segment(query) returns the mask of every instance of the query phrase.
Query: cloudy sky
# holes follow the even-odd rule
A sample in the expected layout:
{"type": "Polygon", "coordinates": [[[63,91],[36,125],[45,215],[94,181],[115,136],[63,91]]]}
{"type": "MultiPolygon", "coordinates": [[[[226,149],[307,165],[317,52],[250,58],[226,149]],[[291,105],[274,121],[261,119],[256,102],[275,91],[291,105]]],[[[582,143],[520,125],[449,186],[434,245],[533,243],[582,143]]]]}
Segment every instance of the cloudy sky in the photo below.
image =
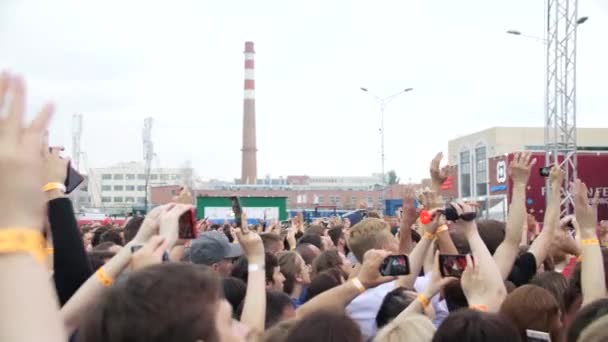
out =
{"type": "MultiPolygon", "coordinates": [[[[543,36],[543,0],[433,0],[350,0],[164,1],[144,0],[66,1],[0,0],[0,66],[24,74],[29,81],[32,109],[50,98],[59,106],[51,130],[51,142],[71,148],[72,114],[84,114],[83,146],[91,168],[142,158],[141,136],[144,117],[154,116],[153,138],[159,167],[181,166],[188,159],[202,178],[231,179],[240,175],[240,162],[244,41],[251,40],[256,44],[256,72],[259,175],[367,175],[380,170],[379,108],[371,96],[358,89],[363,85],[382,97],[411,86],[415,90],[393,101],[386,110],[386,169],[395,169],[403,180],[425,177],[429,159],[438,151],[446,151],[448,139],[493,126],[541,126],[543,121],[544,45],[535,40],[504,34],[510,28],[534,36],[543,36]]],[[[608,0],[580,0],[579,15],[591,17],[578,32],[578,122],[581,127],[608,127],[608,106],[606,94],[608,50],[605,35],[608,30],[608,0]]]]}

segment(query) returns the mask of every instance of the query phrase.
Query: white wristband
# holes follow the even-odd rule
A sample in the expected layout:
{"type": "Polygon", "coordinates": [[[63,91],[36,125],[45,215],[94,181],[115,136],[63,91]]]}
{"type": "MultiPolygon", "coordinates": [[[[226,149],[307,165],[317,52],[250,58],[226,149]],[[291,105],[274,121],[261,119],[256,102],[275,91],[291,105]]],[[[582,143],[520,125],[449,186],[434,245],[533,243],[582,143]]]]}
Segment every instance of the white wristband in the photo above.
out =
{"type": "Polygon", "coordinates": [[[264,265],[254,264],[248,264],[248,272],[253,272],[257,271],[264,270],[264,265]]]}

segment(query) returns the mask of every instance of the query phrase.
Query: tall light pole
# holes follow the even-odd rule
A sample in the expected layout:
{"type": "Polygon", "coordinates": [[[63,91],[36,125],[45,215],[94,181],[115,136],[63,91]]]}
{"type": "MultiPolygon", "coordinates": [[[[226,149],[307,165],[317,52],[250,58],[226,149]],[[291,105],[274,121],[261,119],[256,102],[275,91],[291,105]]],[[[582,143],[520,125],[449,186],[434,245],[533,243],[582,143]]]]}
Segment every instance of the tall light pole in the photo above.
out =
{"type": "MultiPolygon", "coordinates": [[[[546,61],[544,114],[545,166],[559,164],[565,174],[565,181],[560,192],[564,195],[561,201],[562,214],[568,214],[572,211],[573,198],[568,185],[577,178],[576,97],[576,47],[577,27],[587,21],[588,17],[578,17],[577,6],[579,0],[547,0],[545,16],[546,24],[546,38],[527,36],[516,30],[508,30],[508,34],[523,36],[544,42],[546,49],[546,61]]],[[[548,180],[546,184],[547,190],[549,184],[548,180]]]]}
{"type": "Polygon", "coordinates": [[[381,119],[381,126],[380,130],[381,140],[381,167],[382,185],[386,185],[385,162],[385,142],[384,131],[384,114],[386,106],[393,100],[400,95],[409,92],[413,90],[413,88],[407,88],[396,93],[390,96],[382,98],[371,92],[365,87],[361,87],[360,89],[365,92],[369,93],[376,101],[380,105],[381,119]]]}

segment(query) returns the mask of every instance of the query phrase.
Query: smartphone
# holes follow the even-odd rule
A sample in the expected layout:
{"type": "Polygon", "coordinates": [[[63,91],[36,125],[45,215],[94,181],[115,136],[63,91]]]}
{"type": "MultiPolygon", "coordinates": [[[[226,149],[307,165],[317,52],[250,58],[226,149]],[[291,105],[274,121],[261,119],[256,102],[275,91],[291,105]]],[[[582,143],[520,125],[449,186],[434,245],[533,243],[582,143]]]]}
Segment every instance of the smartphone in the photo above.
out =
{"type": "Polygon", "coordinates": [[[66,192],[66,194],[68,194],[75,190],[84,180],[84,177],[77,171],[72,167],[70,162],[69,161],[67,168],[67,176],[65,180],[66,192]]]}
{"type": "Polygon", "coordinates": [[[178,222],[179,226],[179,231],[178,235],[179,239],[194,239],[197,237],[196,220],[195,209],[193,208],[181,215],[178,222]]]}
{"type": "Polygon", "coordinates": [[[232,209],[234,214],[236,227],[240,229],[242,225],[241,222],[242,213],[242,209],[239,198],[236,196],[232,196],[231,199],[232,209]]]}
{"type": "Polygon", "coordinates": [[[409,258],[405,255],[392,255],[385,258],[380,268],[381,275],[386,276],[397,276],[408,275],[410,272],[409,258]]]}
{"type": "Polygon", "coordinates": [[[551,342],[551,338],[549,333],[544,332],[535,330],[527,329],[526,328],[526,332],[527,340],[529,342],[551,342]]]}
{"type": "Polygon", "coordinates": [[[540,176],[545,177],[549,177],[551,170],[552,167],[551,166],[547,166],[545,167],[541,167],[539,170],[539,172],[540,176]]]}
{"type": "Polygon", "coordinates": [[[439,256],[440,270],[442,277],[452,277],[461,278],[462,274],[466,268],[467,264],[466,255],[464,254],[455,254],[457,255],[449,254],[440,254],[439,256]]]}

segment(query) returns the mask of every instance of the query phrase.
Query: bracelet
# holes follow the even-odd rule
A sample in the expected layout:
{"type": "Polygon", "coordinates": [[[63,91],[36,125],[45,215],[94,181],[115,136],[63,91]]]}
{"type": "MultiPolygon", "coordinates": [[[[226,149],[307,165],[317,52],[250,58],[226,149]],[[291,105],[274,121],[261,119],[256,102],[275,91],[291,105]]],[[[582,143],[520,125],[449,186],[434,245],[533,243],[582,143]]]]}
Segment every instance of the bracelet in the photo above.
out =
{"type": "Polygon", "coordinates": [[[96,271],[96,275],[98,280],[103,286],[108,287],[114,282],[113,278],[109,276],[106,272],[104,267],[103,266],[96,271]]]}
{"type": "Polygon", "coordinates": [[[54,254],[54,248],[52,247],[48,247],[45,249],[48,255],[50,255],[54,254]]]}
{"type": "Polygon", "coordinates": [[[64,184],[56,182],[50,182],[52,183],[48,183],[41,188],[42,192],[47,192],[58,189],[63,192],[65,193],[66,191],[66,187],[64,184]]]}
{"type": "Polygon", "coordinates": [[[361,293],[365,292],[366,290],[365,286],[364,286],[358,277],[356,277],[352,279],[352,282],[353,284],[359,291],[361,293]]]}
{"type": "Polygon", "coordinates": [[[447,231],[448,231],[448,226],[445,224],[441,225],[436,231],[435,235],[436,235],[442,232],[447,231]]]}
{"type": "Polygon", "coordinates": [[[416,298],[422,305],[425,308],[429,306],[430,302],[429,298],[425,295],[423,294],[419,294],[416,298]]]}
{"type": "Polygon", "coordinates": [[[0,254],[15,253],[27,253],[33,256],[38,262],[43,263],[46,261],[47,253],[43,247],[45,240],[41,233],[37,230],[29,228],[25,229],[17,228],[8,228],[6,229],[0,229],[0,254]]]}
{"type": "Polygon", "coordinates": [[[424,232],[423,237],[423,239],[432,240],[434,240],[436,238],[436,234],[431,233],[427,232],[424,232]]]}
{"type": "Polygon", "coordinates": [[[482,304],[478,304],[476,305],[470,305],[469,308],[473,310],[484,312],[488,311],[487,310],[487,306],[482,304]]]}
{"type": "Polygon", "coordinates": [[[593,238],[591,239],[585,239],[581,240],[581,244],[584,246],[589,245],[599,245],[599,240],[597,238],[593,238]]]}
{"type": "Polygon", "coordinates": [[[248,272],[253,272],[263,270],[265,269],[265,265],[263,264],[254,264],[250,263],[249,265],[248,263],[248,272]]]}

